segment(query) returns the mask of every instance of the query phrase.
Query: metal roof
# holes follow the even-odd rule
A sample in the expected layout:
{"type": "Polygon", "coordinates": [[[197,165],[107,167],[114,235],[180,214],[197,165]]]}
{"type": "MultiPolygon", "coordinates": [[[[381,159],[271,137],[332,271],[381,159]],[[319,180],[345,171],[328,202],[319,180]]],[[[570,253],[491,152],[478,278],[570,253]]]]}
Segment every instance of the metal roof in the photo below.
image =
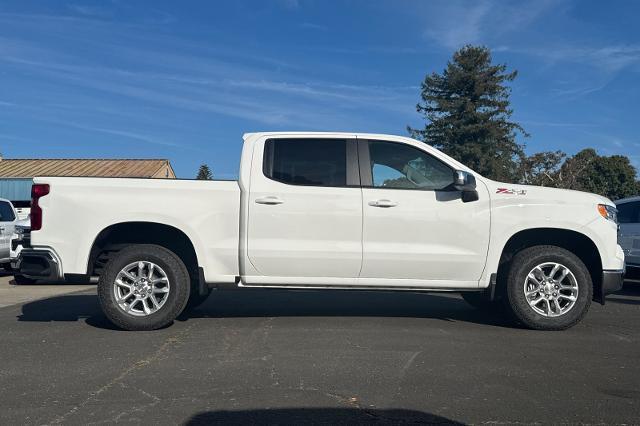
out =
{"type": "Polygon", "coordinates": [[[168,160],[164,159],[1,159],[0,164],[0,177],[20,177],[29,178],[37,176],[116,177],[140,177],[175,178],[175,174],[168,160]]]}

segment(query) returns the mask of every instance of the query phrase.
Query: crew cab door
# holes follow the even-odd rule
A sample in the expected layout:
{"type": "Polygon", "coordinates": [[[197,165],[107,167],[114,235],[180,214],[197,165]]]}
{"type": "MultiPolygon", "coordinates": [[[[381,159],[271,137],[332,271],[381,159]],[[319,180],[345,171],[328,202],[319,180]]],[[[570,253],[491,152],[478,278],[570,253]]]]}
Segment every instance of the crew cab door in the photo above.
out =
{"type": "Polygon", "coordinates": [[[485,264],[489,241],[490,209],[488,192],[480,181],[477,186],[478,200],[466,202],[462,201],[461,192],[454,189],[454,168],[417,146],[394,141],[374,140],[359,140],[360,171],[363,190],[363,262],[360,281],[365,284],[367,278],[417,280],[403,284],[427,287],[471,287],[477,284],[485,264]]]}
{"type": "Polygon", "coordinates": [[[323,137],[319,138],[276,138],[258,141],[254,147],[248,203],[247,252],[250,265],[255,271],[244,279],[249,283],[300,284],[328,283],[327,278],[342,279],[344,284],[358,277],[362,259],[362,196],[359,181],[357,157],[357,143],[355,139],[323,137]],[[297,277],[308,277],[298,281],[297,277]]]}
{"type": "Polygon", "coordinates": [[[14,231],[16,217],[15,212],[11,203],[5,200],[0,200],[0,260],[8,258],[10,253],[10,243],[11,237],[14,231]]]}

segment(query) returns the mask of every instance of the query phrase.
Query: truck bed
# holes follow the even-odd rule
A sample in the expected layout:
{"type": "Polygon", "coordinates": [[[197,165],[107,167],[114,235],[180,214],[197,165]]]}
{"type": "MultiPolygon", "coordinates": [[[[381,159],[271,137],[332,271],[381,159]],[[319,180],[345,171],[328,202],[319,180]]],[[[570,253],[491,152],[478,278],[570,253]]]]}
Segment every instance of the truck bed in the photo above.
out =
{"type": "Polygon", "coordinates": [[[238,273],[240,188],[237,181],[118,178],[36,177],[33,182],[50,185],[50,193],[39,201],[43,211],[43,228],[32,233],[32,247],[55,247],[64,269],[63,274],[87,274],[91,248],[98,235],[110,226],[126,222],[154,222],[175,228],[189,237],[198,253],[204,253],[203,258],[198,260],[207,273],[206,280],[212,282],[232,282],[238,273]]]}

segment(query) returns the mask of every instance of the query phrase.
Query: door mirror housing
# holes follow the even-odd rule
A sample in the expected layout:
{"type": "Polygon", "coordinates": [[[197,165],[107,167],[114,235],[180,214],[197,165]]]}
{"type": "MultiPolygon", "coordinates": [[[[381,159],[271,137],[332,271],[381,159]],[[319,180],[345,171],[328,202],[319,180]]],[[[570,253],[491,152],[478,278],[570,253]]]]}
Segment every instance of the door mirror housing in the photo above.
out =
{"type": "Polygon", "coordinates": [[[472,174],[465,171],[459,170],[454,171],[454,186],[456,190],[463,191],[474,191],[476,188],[476,182],[475,178],[472,174]]]}
{"type": "Polygon", "coordinates": [[[466,203],[467,202],[477,201],[480,198],[476,189],[476,182],[475,178],[472,174],[465,171],[459,170],[454,171],[454,185],[453,185],[455,189],[462,192],[461,197],[462,201],[466,203]]]}

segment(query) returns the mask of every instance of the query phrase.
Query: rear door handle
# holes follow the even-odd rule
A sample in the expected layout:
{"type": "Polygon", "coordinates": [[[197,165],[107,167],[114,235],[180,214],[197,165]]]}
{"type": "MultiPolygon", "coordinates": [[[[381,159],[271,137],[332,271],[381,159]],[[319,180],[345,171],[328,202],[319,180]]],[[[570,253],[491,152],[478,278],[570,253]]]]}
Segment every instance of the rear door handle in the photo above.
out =
{"type": "Polygon", "coordinates": [[[267,196],[265,197],[256,199],[255,202],[259,204],[272,205],[276,205],[284,203],[285,202],[281,199],[275,196],[267,196]]]}
{"type": "Polygon", "coordinates": [[[375,200],[368,203],[371,206],[376,207],[387,208],[394,207],[398,205],[398,203],[387,199],[382,199],[378,200],[375,200]]]}

